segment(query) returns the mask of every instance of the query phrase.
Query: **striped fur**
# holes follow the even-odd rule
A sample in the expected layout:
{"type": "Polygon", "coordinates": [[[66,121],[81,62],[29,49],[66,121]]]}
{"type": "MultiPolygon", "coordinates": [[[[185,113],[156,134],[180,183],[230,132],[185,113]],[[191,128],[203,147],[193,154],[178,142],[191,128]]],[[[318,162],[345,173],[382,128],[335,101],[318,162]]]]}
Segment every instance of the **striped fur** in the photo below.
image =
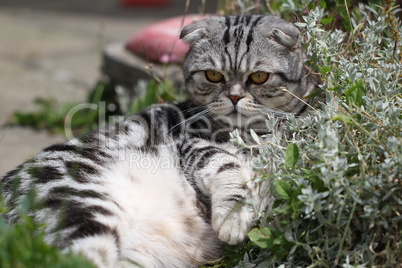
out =
{"type": "Polygon", "coordinates": [[[263,203],[267,196],[259,196],[252,181],[253,175],[247,152],[239,153],[238,148],[229,142],[229,132],[237,128],[247,138],[248,129],[255,128],[260,134],[269,131],[264,125],[264,115],[268,112],[281,113],[287,112],[300,113],[305,110],[305,104],[299,100],[316,86],[316,81],[307,75],[299,42],[299,32],[294,26],[275,17],[242,15],[233,17],[214,17],[186,26],[182,32],[182,38],[191,45],[184,64],[184,76],[191,100],[176,104],[154,106],[117,124],[66,142],[48,147],[34,158],[6,175],[0,182],[8,211],[3,217],[10,223],[18,221],[20,208],[26,197],[34,193],[35,201],[29,213],[36,221],[45,223],[46,241],[64,250],[82,253],[100,267],[194,267],[218,258],[224,243],[235,244],[243,241],[255,215],[251,210],[241,204],[243,199],[248,195],[263,203]],[[250,75],[256,72],[269,73],[267,81],[257,85],[250,75]],[[223,78],[217,82],[210,82],[206,76],[208,70],[219,72],[223,78]]]}

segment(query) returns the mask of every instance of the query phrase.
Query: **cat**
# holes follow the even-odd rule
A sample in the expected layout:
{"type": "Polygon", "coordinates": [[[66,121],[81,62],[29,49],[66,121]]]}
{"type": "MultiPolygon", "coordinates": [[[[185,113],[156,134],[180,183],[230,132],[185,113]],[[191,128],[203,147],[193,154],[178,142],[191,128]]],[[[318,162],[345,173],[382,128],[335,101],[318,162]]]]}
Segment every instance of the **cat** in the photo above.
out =
{"type": "Polygon", "coordinates": [[[285,113],[302,114],[308,109],[304,98],[316,88],[317,80],[304,65],[305,60],[300,43],[300,32],[296,26],[275,16],[253,15],[216,16],[192,23],[183,29],[180,36],[190,47],[183,64],[184,79],[189,99],[182,102],[151,107],[118,123],[69,141],[46,148],[35,157],[8,173],[1,181],[4,200],[9,210],[2,217],[11,224],[19,220],[19,209],[27,195],[34,193],[35,202],[28,214],[38,222],[45,223],[45,241],[64,250],[82,254],[99,267],[196,267],[220,257],[224,244],[236,245],[244,240],[256,216],[256,212],[242,203],[247,195],[262,204],[269,196],[261,194],[260,190],[253,182],[253,171],[249,161],[249,153],[230,142],[230,132],[237,129],[244,139],[250,139],[250,128],[259,134],[270,133],[263,121],[267,113],[281,114],[285,113]]]}

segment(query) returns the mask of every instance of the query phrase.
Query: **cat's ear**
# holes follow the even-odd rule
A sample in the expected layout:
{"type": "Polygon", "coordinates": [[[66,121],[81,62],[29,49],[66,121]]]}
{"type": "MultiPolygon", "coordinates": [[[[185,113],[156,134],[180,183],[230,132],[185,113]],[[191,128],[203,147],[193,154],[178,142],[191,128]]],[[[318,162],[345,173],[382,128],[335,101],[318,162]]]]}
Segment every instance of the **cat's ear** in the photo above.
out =
{"type": "Polygon", "coordinates": [[[198,23],[193,23],[183,28],[180,35],[180,39],[189,44],[190,46],[197,41],[201,39],[205,36],[207,32],[206,27],[204,27],[198,23]]]}
{"type": "Polygon", "coordinates": [[[281,19],[275,16],[265,16],[262,21],[259,28],[261,33],[266,36],[273,38],[276,42],[286,47],[290,50],[294,50],[300,47],[299,39],[300,35],[300,31],[294,24],[281,19]]]}
{"type": "MultiPolygon", "coordinates": [[[[293,27],[292,31],[283,31],[282,29],[274,28],[273,30],[272,28],[271,36],[280,44],[285,46],[290,49],[288,50],[293,50],[299,47],[299,37],[300,33],[298,29],[293,27]]],[[[288,28],[288,30],[290,29],[292,28],[288,28]]]]}
{"type": "Polygon", "coordinates": [[[209,35],[220,30],[219,26],[221,23],[222,18],[218,17],[210,17],[208,18],[194,22],[184,27],[180,35],[180,39],[189,44],[190,46],[209,35]]]}

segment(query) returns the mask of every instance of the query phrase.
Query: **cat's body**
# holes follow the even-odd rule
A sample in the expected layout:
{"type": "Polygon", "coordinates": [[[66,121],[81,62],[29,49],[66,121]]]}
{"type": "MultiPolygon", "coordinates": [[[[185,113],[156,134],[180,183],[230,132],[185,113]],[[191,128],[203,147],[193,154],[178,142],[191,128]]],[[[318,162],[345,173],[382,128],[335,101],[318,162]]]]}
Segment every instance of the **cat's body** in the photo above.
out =
{"type": "Polygon", "coordinates": [[[238,203],[247,195],[256,196],[251,167],[247,161],[247,152],[237,153],[238,148],[229,142],[229,132],[237,128],[246,137],[250,128],[254,128],[258,133],[268,132],[263,119],[266,112],[278,111],[300,113],[304,112],[305,104],[299,100],[315,87],[316,82],[307,76],[299,43],[299,31],[291,24],[271,16],[237,16],[233,17],[213,17],[187,26],[182,33],[182,38],[191,45],[184,64],[184,76],[191,100],[176,104],[152,107],[118,124],[59,145],[50,146],[30,161],[23,164],[5,177],[2,181],[3,194],[10,211],[3,216],[10,222],[17,222],[19,208],[25,197],[33,189],[36,194],[36,203],[30,213],[35,220],[46,223],[46,241],[64,249],[82,253],[100,267],[175,267],[195,267],[218,257],[224,243],[235,244],[243,240],[252,223],[254,212],[238,203]]]}

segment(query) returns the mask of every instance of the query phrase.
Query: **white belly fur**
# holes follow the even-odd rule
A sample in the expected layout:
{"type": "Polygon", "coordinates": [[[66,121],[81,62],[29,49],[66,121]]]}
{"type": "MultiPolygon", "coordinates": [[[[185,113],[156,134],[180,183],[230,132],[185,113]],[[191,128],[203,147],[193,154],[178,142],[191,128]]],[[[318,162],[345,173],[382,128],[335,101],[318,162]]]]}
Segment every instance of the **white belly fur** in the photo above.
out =
{"type": "Polygon", "coordinates": [[[115,202],[124,210],[117,213],[118,217],[109,218],[108,225],[117,230],[120,236],[120,256],[137,263],[144,267],[194,267],[208,260],[217,254],[218,249],[221,245],[210,225],[198,215],[195,192],[175,165],[175,159],[168,149],[161,149],[157,157],[150,155],[138,155],[138,153],[126,153],[118,163],[102,176],[105,180],[105,188],[115,202]]]}

